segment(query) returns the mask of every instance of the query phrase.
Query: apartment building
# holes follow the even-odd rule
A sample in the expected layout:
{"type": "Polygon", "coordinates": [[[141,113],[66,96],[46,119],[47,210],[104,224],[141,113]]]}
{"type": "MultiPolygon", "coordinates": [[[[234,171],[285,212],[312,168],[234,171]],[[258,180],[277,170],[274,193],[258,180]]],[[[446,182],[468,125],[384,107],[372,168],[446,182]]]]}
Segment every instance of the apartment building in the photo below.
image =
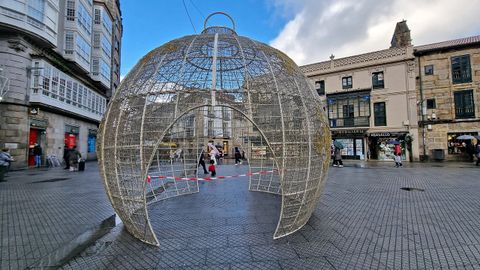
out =
{"type": "Polygon", "coordinates": [[[420,154],[425,159],[469,161],[473,152],[473,144],[480,138],[476,138],[480,133],[480,35],[464,38],[423,45],[414,47],[414,53],[416,57],[417,83],[417,95],[421,106],[419,110],[420,128],[420,154]],[[467,135],[466,139],[458,139],[463,135],[467,135]]]}
{"type": "Polygon", "coordinates": [[[383,50],[337,59],[332,55],[329,61],[325,61],[302,66],[302,70],[313,82],[318,93],[324,102],[332,133],[332,138],[343,143],[342,155],[346,158],[357,159],[386,160],[393,160],[394,143],[400,143],[402,151],[402,159],[411,161],[419,159],[418,134],[417,98],[415,88],[415,64],[409,30],[405,21],[397,23],[392,39],[390,48],[383,50]]]}
{"type": "Polygon", "coordinates": [[[35,165],[32,150],[35,143],[43,148],[43,164],[47,156],[55,155],[61,159],[65,148],[77,147],[83,157],[90,159],[96,158],[96,139],[98,125],[107,106],[107,101],[119,83],[119,74],[120,58],[120,43],[122,27],[119,1],[105,0],[100,1],[84,0],[5,0],[0,2],[0,65],[2,82],[0,108],[0,146],[9,148],[16,161],[12,166],[23,167],[35,165]]]}

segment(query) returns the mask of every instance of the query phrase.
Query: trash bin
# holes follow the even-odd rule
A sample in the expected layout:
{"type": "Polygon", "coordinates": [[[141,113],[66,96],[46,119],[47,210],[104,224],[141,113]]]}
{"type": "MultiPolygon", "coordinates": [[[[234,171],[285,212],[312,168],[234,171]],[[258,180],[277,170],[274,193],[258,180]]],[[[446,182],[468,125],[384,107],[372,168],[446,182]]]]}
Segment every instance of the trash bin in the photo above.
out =
{"type": "Polygon", "coordinates": [[[433,149],[433,151],[432,155],[434,160],[444,160],[445,158],[445,156],[444,149],[433,149]]]}

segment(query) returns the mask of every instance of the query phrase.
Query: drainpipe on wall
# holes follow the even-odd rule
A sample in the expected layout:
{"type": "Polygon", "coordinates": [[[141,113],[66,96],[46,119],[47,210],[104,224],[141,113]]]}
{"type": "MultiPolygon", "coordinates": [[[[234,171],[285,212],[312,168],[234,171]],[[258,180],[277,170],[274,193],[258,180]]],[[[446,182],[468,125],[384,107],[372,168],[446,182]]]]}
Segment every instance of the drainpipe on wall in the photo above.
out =
{"type": "Polygon", "coordinates": [[[421,55],[419,55],[418,58],[419,79],[419,85],[420,99],[421,119],[423,131],[422,134],[423,154],[423,161],[426,161],[427,157],[426,144],[426,132],[427,130],[425,124],[425,114],[424,112],[425,108],[423,90],[421,63],[420,61],[421,59],[421,55]]]}

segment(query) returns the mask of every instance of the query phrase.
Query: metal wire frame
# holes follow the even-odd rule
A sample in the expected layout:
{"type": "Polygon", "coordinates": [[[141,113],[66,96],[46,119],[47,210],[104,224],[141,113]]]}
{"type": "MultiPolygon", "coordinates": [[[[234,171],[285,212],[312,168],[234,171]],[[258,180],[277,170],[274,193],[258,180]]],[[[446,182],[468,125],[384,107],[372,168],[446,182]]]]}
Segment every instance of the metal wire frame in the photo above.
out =
{"type": "Polygon", "coordinates": [[[282,207],[274,238],[280,238],[296,231],[306,224],[318,202],[325,183],[330,155],[330,133],[322,105],[312,86],[293,61],[281,52],[264,44],[237,35],[234,30],[223,27],[208,27],[199,35],[186,36],[172,41],[152,51],[142,58],[126,77],[110,102],[109,107],[101,123],[98,149],[100,170],[108,196],[115,210],[131,234],[142,241],[154,245],[160,245],[150,223],[147,205],[164,199],[199,192],[198,181],[158,181],[149,183],[145,180],[152,171],[173,176],[190,177],[197,176],[198,159],[210,135],[211,128],[207,123],[214,110],[228,111],[232,116],[230,120],[232,142],[250,152],[252,147],[239,135],[257,138],[268,154],[257,160],[249,161],[250,171],[276,169],[279,175],[263,176],[250,176],[250,191],[270,192],[281,195],[282,207]],[[178,160],[169,160],[165,154],[182,147],[183,157],[178,160]]]}

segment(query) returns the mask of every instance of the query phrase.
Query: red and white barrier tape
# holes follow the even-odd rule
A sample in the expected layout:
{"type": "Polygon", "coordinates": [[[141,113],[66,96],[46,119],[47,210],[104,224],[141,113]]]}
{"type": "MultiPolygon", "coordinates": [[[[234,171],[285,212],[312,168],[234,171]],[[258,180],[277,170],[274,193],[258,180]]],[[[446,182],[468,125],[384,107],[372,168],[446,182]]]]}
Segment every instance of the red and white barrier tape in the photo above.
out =
{"type": "Polygon", "coordinates": [[[271,173],[277,172],[277,170],[271,170],[267,171],[260,171],[252,173],[252,172],[244,174],[233,175],[227,176],[205,177],[201,178],[195,177],[183,177],[163,176],[147,176],[147,182],[150,183],[152,179],[158,178],[159,179],[172,179],[177,181],[181,180],[202,181],[209,181],[219,179],[226,179],[230,178],[243,177],[257,175],[265,175],[271,173]]]}

